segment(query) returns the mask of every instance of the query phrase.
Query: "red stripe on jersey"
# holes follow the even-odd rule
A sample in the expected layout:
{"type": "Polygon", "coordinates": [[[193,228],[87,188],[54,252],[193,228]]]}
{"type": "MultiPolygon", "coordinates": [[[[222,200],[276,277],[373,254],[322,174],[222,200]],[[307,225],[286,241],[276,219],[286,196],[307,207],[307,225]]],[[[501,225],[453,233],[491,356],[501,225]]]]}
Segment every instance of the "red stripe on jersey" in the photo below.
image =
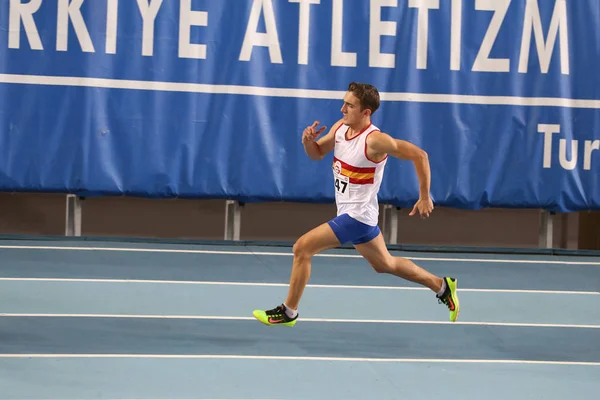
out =
{"type": "Polygon", "coordinates": [[[374,182],[374,178],[362,179],[353,178],[349,178],[349,182],[353,184],[373,184],[374,182]]]}
{"type": "Polygon", "coordinates": [[[340,162],[343,168],[349,171],[361,173],[375,173],[376,169],[376,167],[356,167],[348,164],[334,157],[334,162],[340,162]]]}

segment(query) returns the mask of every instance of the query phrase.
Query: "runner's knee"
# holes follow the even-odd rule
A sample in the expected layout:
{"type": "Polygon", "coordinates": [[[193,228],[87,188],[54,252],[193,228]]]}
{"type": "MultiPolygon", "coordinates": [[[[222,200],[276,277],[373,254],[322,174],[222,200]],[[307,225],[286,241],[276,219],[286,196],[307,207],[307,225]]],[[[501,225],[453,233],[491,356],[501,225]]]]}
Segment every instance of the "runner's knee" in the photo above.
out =
{"type": "Polygon", "coordinates": [[[311,258],[314,254],[311,249],[310,242],[305,236],[301,236],[294,244],[293,247],[293,251],[294,257],[299,258],[311,258]]]}
{"type": "Polygon", "coordinates": [[[393,257],[380,257],[382,258],[378,258],[371,260],[369,260],[369,263],[374,270],[378,273],[388,273],[393,269],[392,265],[393,261],[393,257]]]}

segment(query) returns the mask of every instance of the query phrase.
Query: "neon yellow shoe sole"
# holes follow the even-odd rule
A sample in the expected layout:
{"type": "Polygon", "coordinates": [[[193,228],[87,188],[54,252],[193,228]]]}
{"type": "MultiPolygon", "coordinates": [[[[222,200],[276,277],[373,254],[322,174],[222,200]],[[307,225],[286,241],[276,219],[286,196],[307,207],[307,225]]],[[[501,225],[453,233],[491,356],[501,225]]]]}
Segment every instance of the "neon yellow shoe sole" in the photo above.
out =
{"type": "Polygon", "coordinates": [[[460,310],[460,306],[459,299],[457,293],[457,280],[453,278],[445,278],[447,284],[450,290],[450,299],[451,301],[449,306],[450,312],[450,321],[455,322],[458,318],[460,310]]]}
{"type": "Polygon", "coordinates": [[[266,325],[271,326],[279,325],[288,326],[293,326],[297,323],[297,318],[290,320],[285,316],[275,316],[277,317],[268,316],[265,311],[261,310],[254,310],[253,315],[257,320],[266,325]]]}

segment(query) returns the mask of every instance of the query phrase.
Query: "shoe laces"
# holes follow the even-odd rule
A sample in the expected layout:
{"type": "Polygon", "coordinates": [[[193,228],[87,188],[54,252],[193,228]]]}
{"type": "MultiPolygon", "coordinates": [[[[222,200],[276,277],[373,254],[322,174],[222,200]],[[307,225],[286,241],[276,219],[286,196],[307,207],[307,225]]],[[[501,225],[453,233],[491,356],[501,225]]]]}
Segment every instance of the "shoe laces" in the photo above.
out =
{"type": "Polygon", "coordinates": [[[454,311],[455,307],[453,299],[451,299],[451,295],[450,291],[447,291],[443,296],[438,298],[438,303],[442,303],[445,304],[450,311],[454,311]]]}
{"type": "Polygon", "coordinates": [[[285,314],[283,307],[281,305],[269,310],[268,309],[265,313],[269,316],[281,316],[285,314]]]}
{"type": "Polygon", "coordinates": [[[445,304],[449,309],[451,306],[449,300],[449,296],[447,295],[445,295],[440,298],[438,298],[438,304],[445,304]]]}

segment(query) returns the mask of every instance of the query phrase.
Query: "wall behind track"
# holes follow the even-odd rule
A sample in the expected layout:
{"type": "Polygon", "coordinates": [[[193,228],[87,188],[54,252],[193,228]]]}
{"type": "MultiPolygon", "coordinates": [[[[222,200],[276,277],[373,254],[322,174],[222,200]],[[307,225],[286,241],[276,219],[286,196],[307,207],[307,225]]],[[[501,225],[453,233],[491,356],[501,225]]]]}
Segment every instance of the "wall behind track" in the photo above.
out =
{"type": "MultiPolygon", "coordinates": [[[[87,198],[82,203],[82,236],[99,236],[222,240],[224,236],[225,203],[221,200],[157,200],[121,197],[87,198]]],[[[430,245],[517,247],[538,247],[540,210],[485,209],[481,210],[459,210],[447,208],[436,208],[430,218],[425,220],[408,216],[409,209],[399,211],[398,242],[402,244],[430,245]]],[[[294,241],[305,232],[335,215],[335,206],[328,204],[321,205],[297,203],[253,203],[242,206],[240,240],[259,240],[294,241]]],[[[0,193],[0,234],[65,235],[65,196],[56,194],[16,194],[0,193]]],[[[554,225],[554,247],[577,249],[579,245],[579,219],[586,217],[587,213],[556,214],[554,225]]]]}

